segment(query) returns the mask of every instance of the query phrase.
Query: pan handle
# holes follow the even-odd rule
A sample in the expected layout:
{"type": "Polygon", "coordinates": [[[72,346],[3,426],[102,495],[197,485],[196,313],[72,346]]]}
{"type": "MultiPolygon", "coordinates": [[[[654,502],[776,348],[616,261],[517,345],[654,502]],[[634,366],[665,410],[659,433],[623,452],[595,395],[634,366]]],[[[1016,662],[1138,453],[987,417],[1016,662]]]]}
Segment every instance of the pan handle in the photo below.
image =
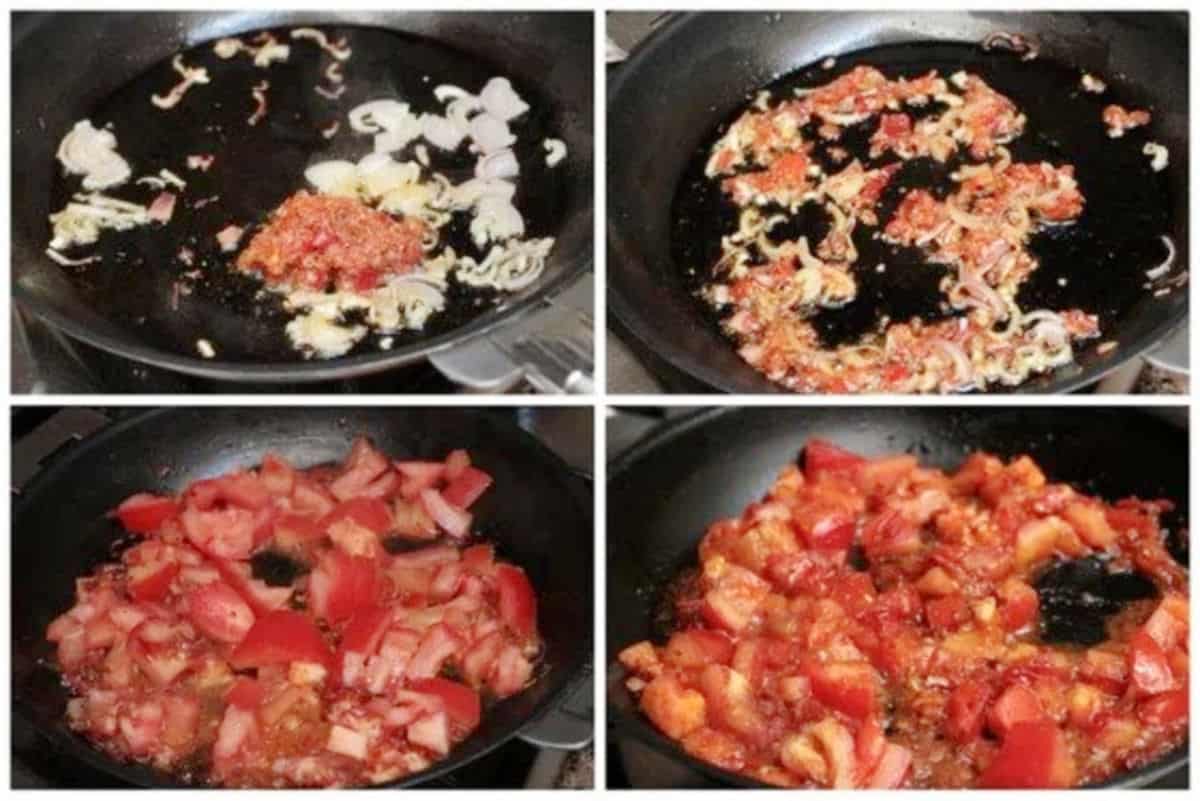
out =
{"type": "Polygon", "coordinates": [[[585,748],[594,741],[594,722],[593,673],[590,661],[580,672],[556,705],[518,734],[519,738],[534,747],[573,751],[585,748]]]}
{"type": "Polygon", "coordinates": [[[107,415],[96,409],[80,407],[66,407],[55,413],[18,441],[13,443],[11,489],[13,495],[17,497],[36,475],[64,458],[78,443],[91,434],[109,425],[112,421],[107,415]]]}

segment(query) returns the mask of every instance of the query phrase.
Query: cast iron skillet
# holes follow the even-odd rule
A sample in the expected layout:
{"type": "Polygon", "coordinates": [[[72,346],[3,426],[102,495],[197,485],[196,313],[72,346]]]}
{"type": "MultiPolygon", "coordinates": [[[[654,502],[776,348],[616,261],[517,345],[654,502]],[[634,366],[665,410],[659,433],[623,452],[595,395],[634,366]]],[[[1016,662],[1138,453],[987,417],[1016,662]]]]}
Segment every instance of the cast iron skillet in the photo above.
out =
{"type": "Polygon", "coordinates": [[[44,468],[21,494],[13,509],[13,651],[13,696],[16,709],[61,752],[136,786],[181,786],[170,777],[146,767],[116,762],[93,748],[64,724],[66,691],[44,661],[54,653],[44,639],[46,624],[72,604],[75,579],[109,558],[120,529],[104,515],[126,496],[141,490],[179,490],[190,481],[258,463],[264,451],[275,450],[301,466],[343,459],[354,437],[366,434],[388,455],[434,459],[457,447],[467,448],[476,462],[495,477],[495,488],[476,504],[478,531],[497,544],[499,555],[525,568],[539,596],[539,623],[546,645],[545,664],[531,688],[486,710],[479,730],[430,769],[395,784],[408,786],[454,770],[504,743],[551,708],[578,679],[590,659],[592,622],[592,529],[590,497],[564,462],[512,423],[487,414],[451,409],[260,408],[157,409],[115,424],[71,448],[44,468]]]}
{"type": "MultiPolygon", "coordinates": [[[[1178,247],[1177,271],[1187,268],[1187,17],[1164,14],[862,12],[858,13],[731,13],[682,15],[666,23],[608,76],[608,196],[609,306],[618,321],[642,345],[680,371],[715,390],[743,393],[783,391],[741,360],[691,293],[696,278],[685,275],[680,260],[688,227],[677,225],[676,188],[693,176],[695,155],[722,122],[744,107],[757,89],[830,56],[842,56],[832,76],[861,61],[904,75],[954,63],[956,51],[987,61],[976,45],[998,30],[1018,33],[1038,44],[1041,58],[1006,72],[1004,88],[1022,107],[1036,105],[1052,111],[1031,120],[1029,133],[1012,145],[1030,150],[1024,157],[1062,160],[1059,140],[1072,142],[1087,155],[1092,169],[1080,175],[1092,209],[1114,207],[1098,232],[1111,236],[1133,217],[1135,210],[1116,211],[1128,194],[1129,179],[1116,180],[1115,164],[1108,164],[1097,104],[1095,114],[1055,115],[1046,93],[1063,91],[1063,65],[1093,72],[1110,82],[1109,99],[1154,110],[1153,138],[1169,147],[1172,166],[1150,179],[1162,182],[1154,222],[1127,227],[1123,239],[1149,239],[1142,252],[1108,262],[1109,254],[1073,231],[1076,243],[1049,243],[1062,248],[1052,266],[1073,279],[1065,291],[1055,284],[1048,251],[1034,291],[1056,309],[1073,299],[1102,314],[1104,336],[1079,352],[1077,363],[1022,385],[1020,392],[1066,392],[1087,384],[1158,342],[1187,314],[1187,289],[1157,299],[1141,287],[1142,271],[1157,264],[1163,253],[1152,241],[1160,233],[1170,234],[1178,247]],[[1108,338],[1118,341],[1117,350],[1099,358],[1094,347],[1108,338]]],[[[860,273],[866,289],[883,299],[874,306],[908,315],[925,311],[902,296],[912,288],[895,285],[898,269],[878,278],[868,268],[860,273]]],[[[716,215],[702,214],[690,224],[703,237],[720,223],[716,215]]]]}
{"type": "MultiPolygon", "coordinates": [[[[44,14],[19,18],[14,29],[13,62],[13,285],[16,301],[73,337],[131,359],[212,379],[263,382],[301,382],[352,378],[408,364],[511,321],[569,286],[590,265],[592,226],[592,27],[590,15],[570,13],[515,14],[412,12],[255,12],[228,13],[44,14]],[[210,231],[233,221],[254,222],[303,184],[302,171],[310,161],[361,156],[367,146],[365,137],[338,136],[328,144],[315,132],[334,108],[345,114],[351,106],[323,102],[311,89],[325,64],[306,43],[294,43],[290,62],[258,73],[263,77],[277,75],[267,96],[287,110],[253,129],[227,124],[251,108],[246,80],[211,83],[212,116],[178,131],[187,103],[168,113],[120,97],[156,84],[158,92],[170,85],[169,67],[147,76],[146,69],[200,43],[265,28],[289,28],[302,25],[361,32],[360,47],[346,64],[347,102],[404,95],[423,100],[443,78],[476,81],[496,74],[508,76],[532,105],[529,153],[520,157],[532,165],[517,202],[529,213],[531,234],[557,238],[544,274],[529,288],[481,312],[466,298],[432,321],[424,336],[399,336],[389,351],[368,347],[340,359],[303,361],[286,343],[281,324],[252,300],[258,284],[228,275],[217,290],[183,297],[178,314],[169,313],[174,255],[180,244],[169,237],[178,226],[135,232],[143,263],[119,264],[112,254],[74,279],[43,254],[50,233],[47,218],[65,200],[54,155],[61,136],[78,120],[99,109],[125,111],[116,122],[122,149],[144,157],[134,164],[182,163],[183,149],[206,124],[221,125],[228,134],[212,172],[203,175],[179,169],[199,193],[202,184],[223,198],[191,216],[212,216],[210,231]],[[556,135],[567,143],[568,159],[552,172],[538,168],[542,135],[556,135]],[[193,343],[207,331],[227,341],[214,360],[199,359],[193,343]],[[245,166],[244,180],[217,174],[223,156],[245,166]],[[129,131],[154,130],[142,140],[129,131]]],[[[245,57],[221,64],[220,74],[251,68],[245,57]]]]}
{"type": "MultiPolygon", "coordinates": [[[[658,614],[664,588],[680,569],[696,563],[695,547],[711,522],[740,514],[746,504],[761,497],[785,464],[796,459],[808,437],[819,436],[867,456],[910,451],[924,463],[952,469],[978,448],[1007,456],[1029,453],[1053,480],[1068,481],[1080,489],[1112,500],[1132,495],[1169,498],[1179,504],[1177,516],[1166,521],[1178,531],[1188,518],[1188,452],[1186,431],[1137,409],[1059,408],[843,408],[735,408],[697,413],[657,429],[610,464],[608,490],[607,699],[613,736],[631,736],[723,783],[757,787],[754,781],[693,758],[654,728],[640,714],[623,683],[626,673],[615,657],[624,646],[648,638],[660,643],[666,634],[658,614]]],[[[1187,759],[1187,743],[1158,762],[1110,781],[1106,786],[1142,787],[1183,766],[1187,759]]]]}

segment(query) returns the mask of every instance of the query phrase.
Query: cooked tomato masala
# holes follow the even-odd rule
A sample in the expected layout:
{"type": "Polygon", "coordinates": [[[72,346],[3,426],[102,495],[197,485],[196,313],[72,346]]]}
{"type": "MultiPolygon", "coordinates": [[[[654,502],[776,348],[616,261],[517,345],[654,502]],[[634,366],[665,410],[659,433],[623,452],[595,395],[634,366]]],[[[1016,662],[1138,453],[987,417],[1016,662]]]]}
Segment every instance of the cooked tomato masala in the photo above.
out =
{"type": "Polygon", "coordinates": [[[675,631],[664,645],[640,641],[620,653],[629,686],[649,720],[691,756],[769,784],[794,787],[874,788],[1065,787],[1094,783],[1146,765],[1184,743],[1188,729],[1188,577],[1167,551],[1159,518],[1172,504],[1131,498],[1111,504],[1049,480],[1028,456],[1008,461],[978,452],[953,473],[922,467],[909,455],[867,460],[816,439],[805,448],[803,468],[787,466],[762,500],[709,528],[699,547],[700,570],[687,590],[673,594],[675,631]],[[1088,639],[1067,619],[1068,637],[1053,635],[1047,621],[1073,603],[1094,610],[1105,604],[1088,639]],[[1049,580],[1069,573],[1093,581],[1071,601],[1069,581],[1048,587],[1049,580]],[[1106,597],[1107,581],[1122,587],[1106,597]]]}
{"type": "Polygon", "coordinates": [[[301,191],[288,198],[273,214],[271,219],[253,238],[236,260],[240,270],[259,273],[271,285],[323,290],[332,285],[338,289],[361,292],[375,288],[389,276],[409,272],[423,259],[423,241],[427,233],[427,225],[414,217],[399,219],[369,207],[353,198],[327,195],[314,195],[301,191]]]}
{"type": "Polygon", "coordinates": [[[488,703],[521,692],[530,682],[540,649],[534,592],[522,569],[498,560],[487,543],[469,544],[472,505],[492,484],[491,476],[472,465],[466,451],[453,451],[443,462],[392,461],[360,439],[343,465],[300,470],[269,453],[259,468],[195,482],[177,497],[136,494],[114,510],[117,521],[141,541],[76,583],[76,604],[50,624],[46,637],[57,645],[57,665],[73,696],[67,707],[68,724],[113,758],[147,763],[191,783],[243,787],[322,787],[376,784],[396,780],[430,767],[476,729],[488,703]],[[412,543],[393,555],[395,539],[412,543]]]}

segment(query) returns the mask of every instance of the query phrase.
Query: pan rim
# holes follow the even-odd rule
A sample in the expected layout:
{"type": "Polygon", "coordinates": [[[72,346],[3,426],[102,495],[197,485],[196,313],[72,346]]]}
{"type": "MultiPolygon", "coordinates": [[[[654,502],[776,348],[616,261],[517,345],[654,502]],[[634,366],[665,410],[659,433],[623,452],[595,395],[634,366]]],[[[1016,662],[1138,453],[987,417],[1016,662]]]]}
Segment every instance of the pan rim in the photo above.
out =
{"type": "MultiPolygon", "coordinates": [[[[60,729],[47,729],[38,724],[32,703],[19,693],[13,692],[13,711],[41,737],[105,775],[135,786],[180,789],[227,789],[219,786],[184,783],[143,763],[119,761],[109,757],[80,735],[60,729]]],[[[14,531],[27,504],[53,487],[49,480],[91,449],[101,447],[130,430],[157,418],[202,408],[208,412],[252,410],[256,413],[264,413],[279,406],[238,407],[234,406],[202,407],[184,405],[149,408],[112,423],[77,441],[74,447],[40,471],[26,483],[12,505],[12,527],[14,531]]],[[[524,732],[562,702],[587,672],[594,655],[593,638],[585,638],[586,646],[564,672],[559,685],[535,705],[526,719],[506,733],[485,744],[466,758],[453,759],[454,752],[428,769],[394,782],[363,786],[363,788],[401,788],[424,784],[480,759],[524,732]]],[[[580,474],[564,459],[531,433],[499,415],[505,407],[451,408],[456,413],[487,420],[505,428],[547,461],[563,478],[563,486],[580,515],[590,523],[593,537],[595,526],[592,507],[580,498],[572,478],[580,474]]],[[[326,405],[284,408],[306,413],[314,409],[325,410],[352,408],[326,405]]],[[[443,412],[445,407],[416,405],[412,408],[443,412]]],[[[587,601],[595,606],[594,591],[587,601]]]]}
{"type": "MultiPolygon", "coordinates": [[[[641,309],[635,298],[623,292],[622,271],[609,270],[606,295],[608,307],[623,330],[616,331],[619,339],[624,332],[650,353],[662,359],[679,372],[704,385],[706,394],[716,393],[820,397],[827,393],[798,393],[779,386],[757,372],[750,378],[757,387],[747,387],[726,372],[712,367],[688,348],[658,335],[660,331],[641,309]]],[[[1190,288],[1142,336],[1138,345],[1120,348],[1101,364],[1083,368],[1076,362],[1027,381],[1007,391],[1000,387],[967,393],[944,393],[941,397],[999,396],[1032,394],[1043,395],[1070,393],[1091,385],[1156,348],[1188,316],[1190,288]],[[1074,374],[1057,375],[1074,368],[1074,374]]],[[[627,60],[607,69],[606,106],[612,109],[633,83],[640,64],[650,59],[653,53],[680,28],[697,18],[711,15],[704,12],[676,12],[642,40],[627,60]]],[[[629,239],[616,223],[617,215],[611,213],[611,196],[605,225],[607,252],[613,254],[626,251],[620,245],[629,239]]],[[[910,397],[894,393],[874,393],[855,397],[910,397]]],[[[647,266],[644,260],[635,257],[633,269],[644,271],[647,266]]],[[[877,12],[868,10],[856,10],[836,13],[867,15],[877,12]]],[[[796,10],[788,13],[816,15],[823,12],[796,10]]],[[[1180,18],[1177,14],[1163,9],[1163,17],[1180,18]]],[[[1076,12],[1046,10],[1042,14],[1076,12]]],[[[1181,17],[1186,31],[1188,26],[1186,14],[1181,17]]],[[[943,11],[948,15],[966,13],[961,11],[943,11]]],[[[645,361],[635,355],[636,360],[645,367],[645,361]]],[[[745,15],[753,12],[725,12],[745,15]]],[[[950,38],[929,41],[956,41],[950,38]]],[[[722,342],[731,348],[733,343],[722,342]]],[[[997,11],[993,13],[1020,13],[997,11]]]]}
{"type": "MultiPolygon", "coordinates": [[[[607,488],[628,473],[639,460],[671,439],[683,435],[720,418],[758,409],[784,409],[799,411],[797,407],[789,405],[776,407],[719,406],[693,410],[660,424],[617,454],[607,465],[607,488]]],[[[607,706],[607,741],[612,746],[614,734],[627,734],[659,753],[722,782],[740,787],[769,788],[773,786],[721,768],[693,757],[638,716],[610,702],[607,706]]],[[[1157,760],[1133,771],[1117,775],[1105,781],[1082,786],[1074,789],[1141,788],[1190,763],[1190,738],[1157,760]]],[[[623,675],[624,667],[606,654],[606,695],[614,691],[621,692],[625,689],[614,677],[623,675]]],[[[1112,407],[1147,417],[1164,425],[1171,425],[1158,418],[1145,406],[1112,407]]],[[[1020,408],[1022,404],[1015,403],[992,407],[932,407],[936,409],[970,408],[975,411],[993,408],[1020,408]]],[[[931,411],[923,407],[916,407],[914,411],[923,412],[931,411]]],[[[857,408],[871,408],[864,404],[857,408]]]]}

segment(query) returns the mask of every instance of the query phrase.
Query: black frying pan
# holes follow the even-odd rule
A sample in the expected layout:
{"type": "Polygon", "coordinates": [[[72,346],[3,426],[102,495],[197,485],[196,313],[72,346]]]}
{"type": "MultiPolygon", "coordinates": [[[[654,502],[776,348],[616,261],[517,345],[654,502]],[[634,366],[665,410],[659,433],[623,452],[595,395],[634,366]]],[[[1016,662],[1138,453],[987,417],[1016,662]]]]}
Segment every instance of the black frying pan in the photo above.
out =
{"type": "MultiPolygon", "coordinates": [[[[1176,273],[1187,266],[1187,17],[1169,14],[966,13],[866,12],[773,14],[751,13],[681,15],[665,24],[608,76],[608,193],[609,305],[618,321],[642,346],[694,379],[717,390],[746,393],[782,391],[742,361],[692,293],[714,259],[715,230],[727,231],[731,211],[701,185],[698,151],[710,145],[719,126],[745,107],[755,91],[771,83],[817,85],[862,62],[893,76],[970,67],[1014,100],[1030,116],[1026,134],[1011,144],[1015,159],[1076,162],[1088,206],[1079,225],[1035,238],[1032,248],[1043,264],[1021,291],[1023,309],[1080,307],[1101,314],[1102,338],[1077,349],[1077,363],[1023,384],[1019,391],[1046,393],[1078,389],[1155,344],[1185,317],[1187,287],[1157,298],[1143,288],[1145,270],[1159,264],[1165,253],[1158,235],[1169,234],[1177,245],[1176,273]],[[1140,134],[1169,146],[1172,166],[1158,175],[1149,170],[1139,139],[1114,144],[1105,138],[1098,113],[1107,101],[1153,110],[1154,123],[1140,134]],[[1040,58],[1028,63],[1000,50],[985,54],[978,44],[998,30],[1017,33],[1039,44],[1040,58]],[[1109,93],[1099,98],[1078,92],[1080,70],[1090,70],[1109,83],[1109,93]],[[1111,338],[1119,343],[1116,350],[1101,356],[1095,348],[1111,338]],[[839,59],[830,71],[818,66],[828,55],[839,59]]],[[[935,317],[939,270],[890,253],[887,262],[904,266],[879,276],[873,269],[882,246],[860,238],[859,300],[845,308],[817,316],[816,328],[830,346],[854,338],[881,318],[935,317]]],[[[931,180],[915,162],[900,172],[896,188],[931,180]]],[[[884,196],[885,211],[900,198],[884,196]]]]}
{"type": "MultiPolygon", "coordinates": [[[[591,263],[593,26],[589,14],[569,13],[524,14],[243,12],[239,13],[70,13],[22,16],[13,29],[13,285],[21,306],[84,342],[149,364],[225,381],[296,382],[350,378],[404,365],[496,327],[566,288],[591,263]],[[557,238],[545,272],[530,288],[504,299],[454,286],[445,312],[432,318],[426,331],[396,336],[390,350],[380,350],[375,336],[341,359],[303,361],[282,332],[287,318],[277,298],[255,299],[259,283],[229,271],[212,235],[227,223],[254,224],[304,183],[303,172],[308,163],[333,158],[358,159],[369,150],[369,138],[349,133],[345,112],[367,100],[401,96],[419,111],[433,111],[432,87],[457,82],[474,91],[494,75],[508,76],[533,108],[518,126],[522,178],[516,202],[526,216],[528,235],[557,238]],[[75,120],[91,116],[95,124],[115,123],[120,147],[138,176],[168,165],[190,182],[169,226],[101,236],[102,263],[63,269],[43,255],[49,236],[48,214],[60,209],[79,180],[64,182],[53,153],[75,120]],[[347,92],[333,104],[313,92],[330,60],[308,42],[293,42],[290,61],[257,71],[245,56],[222,62],[211,51],[213,39],[270,28],[285,42],[290,27],[316,25],[348,40],[355,53],[344,66],[347,92]],[[205,92],[206,107],[191,96],[171,112],[151,106],[149,95],[166,91],[176,77],[167,64],[174,53],[191,49],[186,63],[206,65],[214,81],[189,92],[205,92]],[[194,251],[205,273],[191,294],[173,297],[175,280],[189,269],[174,258],[184,244],[194,251]],[[250,87],[263,77],[270,80],[268,116],[250,129],[250,87]],[[565,140],[569,157],[555,170],[545,167],[541,142],[548,136],[565,140]],[[185,154],[215,152],[218,160],[206,174],[182,169],[185,154]],[[209,338],[219,354],[212,360],[199,358],[196,339],[209,338]],[[318,128],[340,118],[342,130],[327,142],[318,128]],[[194,210],[183,202],[215,195],[221,200],[194,210]]],[[[463,152],[447,158],[431,147],[435,167],[457,182],[470,176],[474,160],[463,152]]],[[[459,252],[472,251],[465,230],[452,230],[447,238],[459,252]]]]}
{"type": "Polygon", "coordinates": [[[544,666],[531,688],[486,710],[479,730],[429,770],[396,784],[411,785],[454,770],[504,743],[552,707],[589,664],[592,645],[592,527],[590,494],[559,458],[510,422],[488,414],[452,409],[263,408],[166,409],[148,412],[113,425],[60,454],[31,481],[13,506],[13,697],[16,710],[61,752],[129,783],[142,786],[179,786],[171,778],[144,766],[114,762],[64,725],[66,690],[44,662],[54,654],[44,637],[46,625],[73,603],[74,579],[111,557],[112,544],[121,531],[104,514],[131,493],[142,490],[178,491],[190,481],[258,463],[264,451],[275,450],[301,466],[343,459],[354,437],[366,434],[389,456],[437,459],[454,447],[463,447],[497,482],[474,508],[479,533],[497,544],[499,554],[526,569],[539,596],[539,623],[546,646],[544,666]]]}
{"type": "MultiPolygon", "coordinates": [[[[639,713],[623,682],[627,674],[615,659],[622,647],[649,638],[661,643],[666,634],[659,611],[667,584],[683,568],[696,563],[695,548],[711,522],[740,514],[746,504],[761,497],[785,464],[796,459],[807,438],[817,436],[869,456],[910,451],[923,462],[945,468],[957,467],[971,451],[982,449],[1007,456],[1029,453],[1053,480],[1067,481],[1086,492],[1113,499],[1130,496],[1170,498],[1180,506],[1167,523],[1180,532],[1188,518],[1188,451],[1186,430],[1138,409],[1060,408],[806,408],[736,408],[698,413],[659,428],[610,464],[608,490],[607,696],[612,735],[631,736],[725,784],[752,786],[754,781],[692,758],[648,723],[639,713]]],[[[1158,762],[1109,782],[1112,786],[1141,787],[1187,764],[1187,744],[1158,762]]],[[[1183,418],[1183,410],[1166,410],[1183,418]]]]}

